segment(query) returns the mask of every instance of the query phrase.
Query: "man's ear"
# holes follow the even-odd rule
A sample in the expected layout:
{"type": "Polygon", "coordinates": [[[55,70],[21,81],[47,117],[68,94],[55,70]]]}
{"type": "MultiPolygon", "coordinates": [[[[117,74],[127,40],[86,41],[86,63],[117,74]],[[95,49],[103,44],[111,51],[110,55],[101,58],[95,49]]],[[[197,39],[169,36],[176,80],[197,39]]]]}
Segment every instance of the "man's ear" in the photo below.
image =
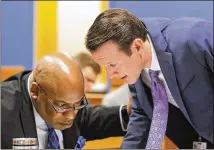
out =
{"type": "Polygon", "coordinates": [[[137,38],[132,42],[131,49],[132,53],[137,53],[141,54],[143,51],[143,43],[142,39],[138,38],[137,38]]]}
{"type": "Polygon", "coordinates": [[[30,89],[30,95],[33,100],[37,100],[39,92],[39,88],[37,83],[36,82],[32,82],[30,89]]]}

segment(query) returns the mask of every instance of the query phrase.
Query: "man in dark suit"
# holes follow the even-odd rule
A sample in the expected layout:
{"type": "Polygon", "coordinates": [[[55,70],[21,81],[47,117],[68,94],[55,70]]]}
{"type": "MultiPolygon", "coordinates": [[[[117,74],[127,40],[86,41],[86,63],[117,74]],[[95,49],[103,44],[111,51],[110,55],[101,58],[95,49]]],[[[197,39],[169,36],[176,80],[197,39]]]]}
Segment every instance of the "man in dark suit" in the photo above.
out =
{"type": "MultiPolygon", "coordinates": [[[[40,149],[50,148],[53,149],[57,148],[73,149],[77,143],[78,136],[82,136],[87,140],[101,139],[112,136],[121,136],[125,134],[121,128],[119,111],[119,107],[111,107],[97,106],[93,107],[89,105],[84,94],[84,82],[81,70],[77,63],[66,55],[61,53],[58,53],[46,56],[40,60],[34,71],[25,71],[10,77],[5,81],[1,83],[1,148],[6,149],[12,149],[12,138],[22,138],[26,137],[34,138],[38,138],[39,146],[40,149]],[[52,138],[58,139],[53,143],[52,138]]],[[[124,121],[129,119],[125,108],[121,110],[124,121]]]]}
{"type": "Polygon", "coordinates": [[[214,148],[213,129],[213,93],[214,89],[213,78],[213,58],[214,54],[213,47],[213,24],[202,19],[194,18],[184,18],[173,20],[166,18],[146,18],[141,21],[136,17],[130,13],[122,9],[110,9],[98,15],[88,32],[86,38],[86,47],[91,52],[94,59],[98,63],[105,66],[110,77],[116,76],[126,81],[129,85],[130,90],[133,94],[133,99],[132,110],[128,127],[128,131],[120,148],[145,148],[160,149],[165,134],[180,148],[200,148],[205,147],[210,148],[214,148]]]}

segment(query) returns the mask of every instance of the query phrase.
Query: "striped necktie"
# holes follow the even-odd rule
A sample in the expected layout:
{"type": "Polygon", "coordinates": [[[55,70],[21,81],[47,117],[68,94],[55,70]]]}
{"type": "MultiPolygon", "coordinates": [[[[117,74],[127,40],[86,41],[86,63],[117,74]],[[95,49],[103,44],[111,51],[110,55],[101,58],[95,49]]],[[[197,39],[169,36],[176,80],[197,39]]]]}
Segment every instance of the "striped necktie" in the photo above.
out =
{"type": "Polygon", "coordinates": [[[57,135],[54,129],[55,128],[53,128],[49,125],[47,125],[48,129],[48,142],[47,146],[49,146],[46,148],[51,149],[60,149],[59,140],[57,135]]]}

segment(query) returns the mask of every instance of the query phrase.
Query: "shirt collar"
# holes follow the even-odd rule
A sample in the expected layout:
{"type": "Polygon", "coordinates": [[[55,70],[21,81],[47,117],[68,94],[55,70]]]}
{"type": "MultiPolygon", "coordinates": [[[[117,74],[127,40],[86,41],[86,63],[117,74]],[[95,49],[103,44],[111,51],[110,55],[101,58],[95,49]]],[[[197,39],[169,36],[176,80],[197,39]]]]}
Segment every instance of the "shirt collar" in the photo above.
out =
{"type": "Polygon", "coordinates": [[[150,70],[148,69],[155,70],[161,70],[160,67],[157,57],[156,52],[153,45],[152,41],[149,35],[147,35],[148,40],[150,44],[152,53],[152,58],[151,67],[149,68],[145,68],[146,71],[150,70]]]}
{"type": "Polygon", "coordinates": [[[32,101],[32,99],[30,95],[30,79],[29,81],[30,76],[28,77],[27,86],[28,92],[30,97],[33,108],[34,115],[35,117],[36,127],[41,128],[39,129],[47,130],[47,126],[45,122],[41,117],[36,110],[34,105],[32,101]]]}

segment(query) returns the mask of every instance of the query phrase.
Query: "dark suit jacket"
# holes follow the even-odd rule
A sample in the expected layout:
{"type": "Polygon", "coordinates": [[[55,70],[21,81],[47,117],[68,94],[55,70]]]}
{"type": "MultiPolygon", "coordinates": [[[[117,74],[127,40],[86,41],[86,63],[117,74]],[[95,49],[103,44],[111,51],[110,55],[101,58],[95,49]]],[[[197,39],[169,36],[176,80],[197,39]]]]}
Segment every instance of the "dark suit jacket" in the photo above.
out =
{"type": "MultiPolygon", "coordinates": [[[[201,136],[212,143],[214,143],[213,134],[214,136],[213,125],[213,98],[214,94],[213,73],[214,72],[213,59],[214,54],[213,47],[213,24],[201,19],[193,18],[183,18],[175,20],[164,18],[145,18],[143,21],[148,30],[155,49],[161,70],[164,76],[170,91],[180,110],[179,111],[170,104],[169,116],[166,133],[179,148],[192,148],[192,140],[197,140],[197,138],[190,133],[185,136],[184,132],[189,132],[191,127],[201,136]],[[186,129],[188,123],[190,129],[186,129]]],[[[128,131],[121,146],[123,148],[145,148],[152,118],[153,108],[151,92],[149,88],[145,86],[140,76],[136,83],[130,86],[130,89],[133,94],[132,112],[128,126],[128,131]]]]}
{"type": "MultiPolygon", "coordinates": [[[[1,83],[1,148],[6,149],[12,149],[12,138],[33,137],[37,137],[34,115],[30,98],[27,89],[27,81],[30,71],[25,71],[16,75],[12,76],[5,81],[1,83]]],[[[73,149],[76,144],[77,139],[79,135],[83,136],[87,140],[91,140],[105,138],[111,136],[121,136],[125,134],[121,128],[119,116],[119,107],[111,107],[97,106],[93,107],[88,105],[88,106],[79,111],[75,119],[72,127],[62,131],[64,143],[64,148],[68,149],[73,149]]]]}

